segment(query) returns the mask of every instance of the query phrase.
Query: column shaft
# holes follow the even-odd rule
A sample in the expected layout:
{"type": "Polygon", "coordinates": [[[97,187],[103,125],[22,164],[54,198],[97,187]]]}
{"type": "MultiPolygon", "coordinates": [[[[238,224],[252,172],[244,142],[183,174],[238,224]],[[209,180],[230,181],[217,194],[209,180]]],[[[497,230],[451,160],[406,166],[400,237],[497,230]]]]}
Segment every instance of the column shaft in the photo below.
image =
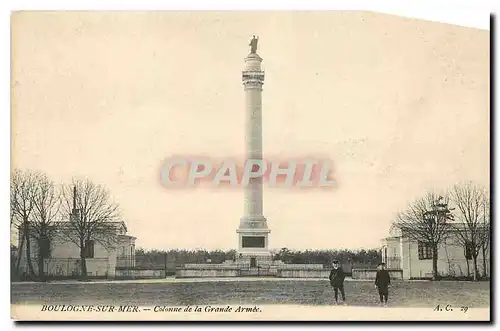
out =
{"type": "MultiPolygon", "coordinates": [[[[252,87],[246,89],[246,128],[245,136],[246,158],[249,159],[262,160],[262,92],[262,88],[252,87]]],[[[256,217],[263,216],[263,199],[262,178],[257,179],[252,179],[251,183],[245,188],[245,216],[256,217]]]]}

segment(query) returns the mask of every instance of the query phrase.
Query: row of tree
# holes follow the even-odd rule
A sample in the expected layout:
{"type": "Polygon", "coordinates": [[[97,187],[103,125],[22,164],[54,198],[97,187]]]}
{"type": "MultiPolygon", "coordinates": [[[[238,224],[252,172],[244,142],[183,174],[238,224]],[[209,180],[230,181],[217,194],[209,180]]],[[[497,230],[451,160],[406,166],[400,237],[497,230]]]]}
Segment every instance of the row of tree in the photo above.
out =
{"type": "Polygon", "coordinates": [[[77,245],[80,251],[80,271],[83,278],[87,276],[85,255],[86,245],[92,241],[98,242],[106,247],[114,244],[113,227],[109,223],[119,219],[119,212],[118,205],[111,200],[109,192],[105,187],[98,185],[87,179],[83,180],[75,180],[70,184],[57,185],[44,173],[27,170],[23,171],[16,168],[11,174],[10,189],[10,220],[11,228],[15,228],[19,238],[17,260],[14,266],[14,274],[19,276],[20,262],[23,255],[26,259],[27,267],[27,277],[33,279],[44,279],[44,258],[49,257],[52,244],[55,240],[70,241],[77,245]],[[32,256],[37,260],[38,272],[33,266],[32,256]],[[32,252],[32,244],[35,244],[35,252],[32,252]]]}
{"type": "MultiPolygon", "coordinates": [[[[145,250],[141,248],[136,250],[136,266],[139,268],[155,268],[172,270],[176,267],[189,263],[221,263],[227,260],[235,260],[237,257],[237,250],[179,250],[175,249],[167,250],[145,250]]],[[[354,266],[362,267],[375,266],[379,263],[381,259],[379,251],[375,249],[367,250],[308,250],[302,251],[283,248],[272,252],[273,260],[280,260],[286,263],[297,263],[295,264],[310,263],[329,265],[334,260],[338,260],[344,264],[347,268],[354,266]]]]}
{"type": "Polygon", "coordinates": [[[440,246],[446,242],[452,242],[463,247],[467,264],[468,274],[470,278],[469,261],[471,257],[473,266],[473,279],[477,280],[481,277],[478,266],[478,257],[481,252],[483,263],[483,277],[487,277],[487,263],[491,237],[490,218],[490,195],[488,189],[470,182],[456,185],[449,190],[440,194],[429,193],[409,204],[406,209],[398,213],[393,225],[396,228],[401,230],[405,236],[412,240],[422,242],[430,246],[432,253],[433,279],[439,279],[437,263],[440,246]]]}
{"type": "Polygon", "coordinates": [[[275,254],[275,260],[281,260],[286,263],[295,263],[299,264],[306,263],[321,264],[330,266],[333,260],[337,260],[348,269],[352,267],[375,267],[381,260],[380,251],[377,249],[371,249],[367,250],[363,249],[359,250],[349,250],[345,249],[341,250],[316,250],[294,251],[290,250],[287,248],[283,248],[275,254]]]}

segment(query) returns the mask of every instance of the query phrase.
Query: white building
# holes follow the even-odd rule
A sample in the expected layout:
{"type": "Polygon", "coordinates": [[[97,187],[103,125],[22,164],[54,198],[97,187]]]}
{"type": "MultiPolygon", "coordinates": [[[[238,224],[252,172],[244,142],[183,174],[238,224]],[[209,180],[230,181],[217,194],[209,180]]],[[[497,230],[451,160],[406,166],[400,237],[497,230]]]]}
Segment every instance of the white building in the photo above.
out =
{"type": "MultiPolygon", "coordinates": [[[[127,234],[127,227],[123,221],[111,222],[105,224],[111,227],[106,245],[102,245],[98,240],[88,240],[85,246],[85,255],[87,274],[90,277],[101,277],[114,278],[116,273],[116,268],[124,267],[131,268],[135,267],[135,242],[136,238],[127,234]]],[[[81,274],[80,255],[80,248],[68,236],[62,235],[64,227],[69,227],[69,220],[55,223],[55,225],[59,230],[52,240],[46,256],[43,260],[44,266],[44,273],[48,276],[60,277],[77,276],[81,274]]],[[[38,276],[38,246],[36,240],[32,239],[30,250],[31,260],[34,271],[38,276]]],[[[26,255],[26,245],[24,244],[19,250],[21,255],[20,268],[20,274],[28,273],[28,265],[26,255]]],[[[22,242],[20,237],[18,243],[22,242]]]]}
{"type": "MultiPolygon", "coordinates": [[[[402,270],[402,279],[428,278],[432,277],[432,250],[430,245],[421,242],[410,240],[398,229],[395,228],[390,230],[390,237],[384,238],[381,245],[382,260],[386,265],[388,269],[397,269],[402,270]]],[[[445,276],[460,277],[468,275],[467,267],[471,276],[474,270],[472,257],[470,256],[470,252],[466,252],[463,246],[458,243],[456,230],[449,230],[450,232],[446,240],[438,247],[438,256],[437,265],[439,276],[445,276]]],[[[483,257],[481,251],[477,259],[477,264],[480,275],[483,275],[483,257]]],[[[489,276],[489,266],[490,258],[488,249],[486,253],[486,270],[489,276]]]]}

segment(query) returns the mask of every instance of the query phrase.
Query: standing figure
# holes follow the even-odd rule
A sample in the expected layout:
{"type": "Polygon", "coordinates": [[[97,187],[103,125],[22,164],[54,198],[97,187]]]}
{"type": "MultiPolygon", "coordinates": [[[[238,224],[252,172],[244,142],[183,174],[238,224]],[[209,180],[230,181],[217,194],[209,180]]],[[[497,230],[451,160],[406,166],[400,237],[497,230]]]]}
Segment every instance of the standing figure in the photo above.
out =
{"type": "Polygon", "coordinates": [[[375,281],[375,285],[378,290],[380,301],[380,305],[382,305],[387,306],[388,296],[388,292],[390,285],[390,278],[389,273],[385,268],[385,263],[381,263],[378,265],[378,269],[376,275],[375,281]]]}
{"type": "Polygon", "coordinates": [[[253,37],[250,42],[249,45],[251,48],[251,54],[256,54],[257,50],[258,37],[257,39],[254,34],[253,37]]]}
{"type": "Polygon", "coordinates": [[[342,303],[345,304],[345,298],[344,283],[345,275],[339,263],[339,261],[335,260],[333,262],[333,268],[330,273],[329,277],[330,283],[334,290],[335,296],[335,302],[338,303],[338,292],[340,291],[342,298],[342,303]]]}

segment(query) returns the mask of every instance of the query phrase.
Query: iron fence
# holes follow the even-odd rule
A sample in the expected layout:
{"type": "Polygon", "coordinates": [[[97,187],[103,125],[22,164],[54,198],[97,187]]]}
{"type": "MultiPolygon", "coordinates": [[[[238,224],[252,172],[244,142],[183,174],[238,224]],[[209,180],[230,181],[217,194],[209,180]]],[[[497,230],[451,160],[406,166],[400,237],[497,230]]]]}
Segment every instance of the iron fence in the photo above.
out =
{"type": "Polygon", "coordinates": [[[401,269],[401,258],[399,257],[388,257],[382,262],[386,263],[386,268],[389,269],[401,269]]]}

